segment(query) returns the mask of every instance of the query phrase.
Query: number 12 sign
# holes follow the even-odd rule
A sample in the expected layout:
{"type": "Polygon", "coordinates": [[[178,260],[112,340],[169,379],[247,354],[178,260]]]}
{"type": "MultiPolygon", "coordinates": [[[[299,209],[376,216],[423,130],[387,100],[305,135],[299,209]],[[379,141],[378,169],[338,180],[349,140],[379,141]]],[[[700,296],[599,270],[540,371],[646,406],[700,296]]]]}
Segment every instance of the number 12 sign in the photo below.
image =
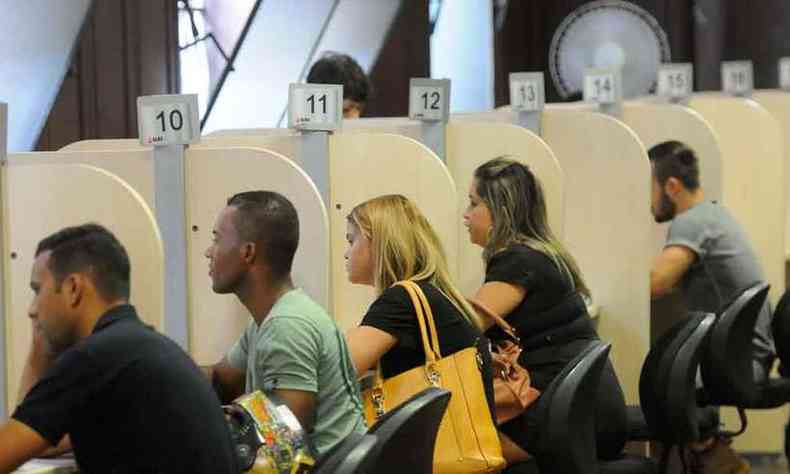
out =
{"type": "Polygon", "coordinates": [[[161,146],[196,143],[200,138],[200,128],[198,114],[197,94],[185,94],[183,95],[158,95],[138,97],[137,105],[138,109],[138,130],[140,143],[145,146],[161,146]]]}
{"type": "Polygon", "coordinates": [[[417,120],[448,122],[449,113],[450,79],[434,79],[412,78],[410,82],[409,118],[417,120]]]}

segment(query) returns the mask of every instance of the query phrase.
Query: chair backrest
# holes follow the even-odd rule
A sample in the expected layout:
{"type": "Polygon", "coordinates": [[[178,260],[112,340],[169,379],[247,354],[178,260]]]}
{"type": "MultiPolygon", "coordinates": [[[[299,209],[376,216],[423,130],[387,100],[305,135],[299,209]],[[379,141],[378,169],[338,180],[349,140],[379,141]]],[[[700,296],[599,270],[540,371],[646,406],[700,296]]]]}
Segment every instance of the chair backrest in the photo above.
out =
{"type": "Polygon", "coordinates": [[[541,421],[538,448],[534,454],[541,472],[561,472],[565,474],[576,474],[596,472],[590,469],[598,464],[595,434],[595,410],[598,387],[611,345],[593,341],[575,358],[566,365],[543,392],[538,402],[539,417],[541,421]]]}
{"type": "Polygon", "coordinates": [[[700,321],[681,345],[672,361],[668,377],[667,383],[662,385],[666,392],[665,415],[673,432],[674,442],[679,445],[683,445],[689,442],[699,441],[700,431],[697,413],[699,409],[697,403],[696,376],[700,361],[707,346],[706,342],[715,322],[716,316],[712,313],[696,313],[693,318],[700,321]]]}
{"type": "Polygon", "coordinates": [[[753,337],[758,317],[764,305],[770,286],[763,282],[746,289],[727,307],[719,315],[713,327],[701,365],[701,371],[705,398],[699,401],[712,405],[748,406],[757,402],[760,397],[762,381],[755,380],[753,365],[753,337]]]}
{"type": "Polygon", "coordinates": [[[673,431],[666,416],[666,386],[672,366],[673,360],[683,344],[705,317],[703,313],[690,313],[686,319],[677,323],[659,337],[650,350],[643,364],[640,379],[640,405],[649,430],[657,440],[667,443],[673,443],[674,437],[673,431]]]}
{"type": "Polygon", "coordinates": [[[790,289],[783,294],[776,307],[772,321],[772,332],[777,354],[783,366],[783,377],[790,375],[790,340],[790,289]]]}
{"type": "Polygon", "coordinates": [[[378,439],[375,435],[369,434],[363,435],[351,435],[338,446],[321,458],[312,471],[315,474],[363,474],[375,472],[376,457],[379,451],[378,439]]]}
{"type": "Polygon", "coordinates": [[[433,387],[422,391],[397,407],[388,412],[369,429],[369,433],[375,435],[379,440],[379,449],[375,462],[376,472],[384,474],[408,472],[418,474],[431,474],[433,470],[434,447],[438,430],[451,396],[449,391],[433,387]]]}

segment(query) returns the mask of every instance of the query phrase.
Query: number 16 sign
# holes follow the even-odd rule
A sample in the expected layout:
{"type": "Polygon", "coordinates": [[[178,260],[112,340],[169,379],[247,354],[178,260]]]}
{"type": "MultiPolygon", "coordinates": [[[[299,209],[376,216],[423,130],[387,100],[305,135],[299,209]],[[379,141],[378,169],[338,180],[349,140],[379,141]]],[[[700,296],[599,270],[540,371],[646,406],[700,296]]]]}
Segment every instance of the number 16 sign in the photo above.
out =
{"type": "Polygon", "coordinates": [[[200,128],[198,114],[197,94],[185,94],[183,95],[158,95],[138,97],[137,103],[138,113],[138,130],[140,143],[145,146],[162,146],[194,143],[200,141],[200,128]]]}

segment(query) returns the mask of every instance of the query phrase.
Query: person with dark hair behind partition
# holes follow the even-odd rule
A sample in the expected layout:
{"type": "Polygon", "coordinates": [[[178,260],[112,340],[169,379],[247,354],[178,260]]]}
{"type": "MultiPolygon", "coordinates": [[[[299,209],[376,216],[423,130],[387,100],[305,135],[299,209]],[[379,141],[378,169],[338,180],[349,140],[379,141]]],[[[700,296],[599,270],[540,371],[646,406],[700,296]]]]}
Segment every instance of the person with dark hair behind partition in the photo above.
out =
{"type": "Polygon", "coordinates": [[[279,397],[293,413],[305,430],[318,457],[322,456],[352,433],[364,433],[366,429],[356,376],[345,340],[334,322],[325,310],[300,289],[294,287],[291,277],[292,264],[299,240],[299,222],[296,210],[290,201],[278,193],[267,191],[249,191],[232,196],[217,218],[213,232],[214,236],[211,246],[206,250],[214,292],[220,294],[234,293],[250,312],[251,323],[220,363],[203,369],[224,401],[228,402],[243,394],[258,390],[279,397]]]}
{"type": "Polygon", "coordinates": [[[359,64],[349,55],[331,52],[327,52],[317,61],[313,64],[308,74],[306,82],[318,84],[337,84],[343,86],[343,119],[355,119],[360,117],[371,95],[372,87],[369,79],[359,64]]]}
{"type": "Polygon", "coordinates": [[[29,310],[38,347],[31,354],[49,355],[49,365],[36,381],[8,422],[0,428],[0,473],[9,473],[28,460],[55,445],[68,433],[81,473],[175,473],[236,474],[238,470],[234,449],[219,401],[197,366],[175,343],[142,323],[130,301],[130,263],[125,249],[109,231],[95,223],[63,229],[41,241],[36,250],[30,284],[34,294],[29,310]]]}
{"type": "MultiPolygon", "coordinates": [[[[652,168],[652,197],[651,210],[657,223],[671,222],[664,248],[655,260],[651,272],[651,297],[659,298],[676,288],[681,288],[688,310],[718,313],[744,290],[765,279],[762,268],[745,231],[730,212],[720,204],[705,199],[700,181],[698,159],[692,150],[681,142],[669,141],[653,146],[648,152],[652,168]]],[[[748,472],[748,464],[739,458],[729,445],[730,441],[718,434],[718,410],[711,409],[709,426],[704,427],[704,441],[691,447],[692,464],[699,466],[698,472],[748,472]],[[724,466],[730,466],[731,471],[723,471],[724,466]]],[[[771,316],[770,304],[766,301],[759,316],[753,340],[755,377],[766,378],[776,355],[770,328],[771,316]]]]}

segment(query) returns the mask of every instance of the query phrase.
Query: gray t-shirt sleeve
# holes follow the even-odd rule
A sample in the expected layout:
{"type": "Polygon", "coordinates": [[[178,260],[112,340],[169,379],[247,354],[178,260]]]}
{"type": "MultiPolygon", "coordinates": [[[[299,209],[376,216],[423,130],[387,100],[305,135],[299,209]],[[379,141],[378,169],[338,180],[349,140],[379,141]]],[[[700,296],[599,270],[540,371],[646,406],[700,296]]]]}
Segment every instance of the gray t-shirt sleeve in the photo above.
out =
{"type": "Polygon", "coordinates": [[[241,336],[231,348],[226,355],[226,358],[230,366],[246,372],[249,349],[249,340],[254,329],[252,325],[243,332],[241,336]]]}
{"type": "Polygon", "coordinates": [[[702,259],[706,256],[707,250],[706,242],[709,237],[706,224],[700,219],[696,219],[687,212],[675,218],[669,229],[666,243],[664,247],[675,246],[681,246],[689,248],[696,254],[698,259],[702,259]]]}
{"type": "Polygon", "coordinates": [[[305,391],[314,393],[318,393],[318,366],[320,359],[320,339],[317,329],[303,318],[283,316],[279,316],[267,324],[265,335],[258,340],[256,365],[257,379],[264,387],[257,387],[266,390],[280,389],[305,391]]]}

